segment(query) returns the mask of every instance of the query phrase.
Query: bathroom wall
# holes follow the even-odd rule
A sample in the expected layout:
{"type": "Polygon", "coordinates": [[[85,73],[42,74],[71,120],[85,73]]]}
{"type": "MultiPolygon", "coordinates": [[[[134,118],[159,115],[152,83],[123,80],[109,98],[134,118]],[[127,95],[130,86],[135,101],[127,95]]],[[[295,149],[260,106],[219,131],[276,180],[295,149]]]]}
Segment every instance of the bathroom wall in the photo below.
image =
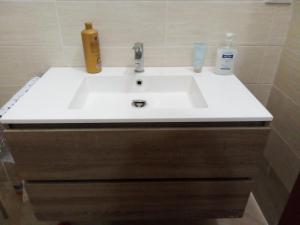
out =
{"type": "Polygon", "coordinates": [[[265,5],[262,0],[208,1],[199,0],[193,1],[177,0],[129,1],[125,0],[95,1],[80,0],[76,1],[48,0],[0,0],[0,105],[4,104],[6,100],[32,76],[43,73],[51,66],[83,66],[83,61],[80,34],[84,21],[93,21],[96,28],[100,31],[101,38],[103,66],[125,66],[132,65],[133,54],[131,48],[134,42],[141,41],[145,43],[145,60],[146,66],[191,66],[192,50],[192,43],[196,41],[206,42],[209,46],[206,65],[213,65],[216,47],[223,38],[225,32],[233,32],[237,34],[237,38],[239,54],[236,69],[236,73],[241,79],[262,102],[266,103],[268,99],[281,51],[281,47],[285,39],[291,14],[291,5],[265,5]]]}
{"type": "Polygon", "coordinates": [[[260,186],[257,195],[265,214],[269,219],[271,225],[275,225],[279,219],[288,197],[289,193],[292,189],[295,181],[300,171],[300,1],[296,1],[294,8],[292,19],[286,42],[283,49],[275,80],[267,106],[274,116],[274,120],[272,123],[272,131],[264,153],[267,172],[262,173],[258,183],[260,186]]]}

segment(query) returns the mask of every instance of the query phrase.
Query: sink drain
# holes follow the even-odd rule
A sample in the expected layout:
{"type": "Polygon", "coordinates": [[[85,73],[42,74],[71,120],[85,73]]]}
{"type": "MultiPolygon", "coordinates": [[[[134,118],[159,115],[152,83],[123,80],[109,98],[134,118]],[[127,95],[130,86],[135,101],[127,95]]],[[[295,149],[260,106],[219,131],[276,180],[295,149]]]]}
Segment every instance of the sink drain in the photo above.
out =
{"type": "Polygon", "coordinates": [[[132,106],[138,108],[142,108],[146,106],[147,104],[147,102],[146,101],[141,99],[136,99],[138,100],[133,100],[132,102],[132,106]]]}

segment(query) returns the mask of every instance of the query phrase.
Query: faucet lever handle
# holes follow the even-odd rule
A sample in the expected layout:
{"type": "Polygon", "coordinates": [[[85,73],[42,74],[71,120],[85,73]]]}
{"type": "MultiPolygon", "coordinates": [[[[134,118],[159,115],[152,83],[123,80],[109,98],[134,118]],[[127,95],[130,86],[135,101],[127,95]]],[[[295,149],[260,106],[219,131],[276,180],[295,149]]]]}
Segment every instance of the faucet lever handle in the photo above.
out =
{"type": "Polygon", "coordinates": [[[136,51],[135,52],[139,51],[143,51],[143,43],[137,42],[136,42],[133,47],[132,49],[136,51]]]}
{"type": "Polygon", "coordinates": [[[132,49],[135,51],[135,59],[141,59],[143,55],[143,43],[138,42],[136,43],[135,43],[132,49]]]}

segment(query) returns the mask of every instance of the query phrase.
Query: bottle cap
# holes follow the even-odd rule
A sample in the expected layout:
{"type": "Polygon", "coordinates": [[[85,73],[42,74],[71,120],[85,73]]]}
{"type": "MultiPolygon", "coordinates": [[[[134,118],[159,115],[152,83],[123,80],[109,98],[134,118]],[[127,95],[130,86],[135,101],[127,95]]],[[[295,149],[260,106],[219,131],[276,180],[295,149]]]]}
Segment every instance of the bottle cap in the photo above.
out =
{"type": "Polygon", "coordinates": [[[92,23],[90,22],[86,22],[85,25],[85,29],[92,29],[92,23]]]}
{"type": "Polygon", "coordinates": [[[234,38],[235,34],[233,33],[228,32],[227,34],[226,32],[226,35],[225,42],[227,46],[232,46],[234,41],[234,38]]]}
{"type": "Polygon", "coordinates": [[[233,38],[234,37],[234,33],[229,32],[227,33],[226,34],[226,38],[233,38]]]}

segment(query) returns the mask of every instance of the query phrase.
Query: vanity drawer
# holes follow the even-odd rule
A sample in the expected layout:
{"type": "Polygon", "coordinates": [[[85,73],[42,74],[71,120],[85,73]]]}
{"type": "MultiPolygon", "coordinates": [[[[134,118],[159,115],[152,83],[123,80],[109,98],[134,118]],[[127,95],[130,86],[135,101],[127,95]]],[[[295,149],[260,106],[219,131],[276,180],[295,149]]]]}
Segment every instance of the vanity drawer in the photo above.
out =
{"type": "Polygon", "coordinates": [[[27,183],[26,188],[37,218],[41,220],[65,221],[104,220],[135,220],[188,219],[241,217],[248,199],[252,182],[248,180],[237,180],[235,181],[224,181],[166,182],[162,181],[156,182],[100,182],[82,183],[78,182],[54,183],[27,183]]]}
{"type": "Polygon", "coordinates": [[[230,178],[235,177],[240,178],[251,177],[255,174],[258,156],[262,151],[270,129],[266,127],[254,127],[250,128],[133,128],[111,129],[37,130],[7,130],[4,135],[16,161],[16,165],[20,176],[26,180],[65,180],[130,179],[175,178],[230,178]]]}

